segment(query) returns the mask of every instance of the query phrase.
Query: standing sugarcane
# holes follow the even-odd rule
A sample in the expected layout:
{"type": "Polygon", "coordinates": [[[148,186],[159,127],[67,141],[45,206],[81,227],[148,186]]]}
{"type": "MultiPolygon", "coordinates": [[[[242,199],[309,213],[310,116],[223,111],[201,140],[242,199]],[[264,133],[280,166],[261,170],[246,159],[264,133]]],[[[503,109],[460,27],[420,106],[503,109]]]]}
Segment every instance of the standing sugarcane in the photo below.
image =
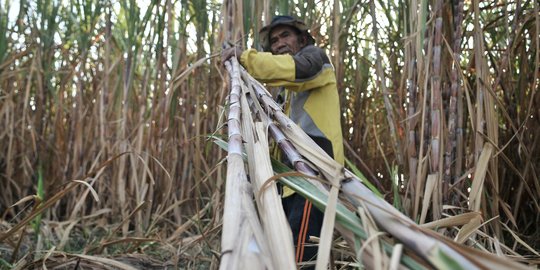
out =
{"type": "MultiPolygon", "coordinates": [[[[398,164],[402,165],[403,161],[401,148],[397,133],[394,114],[393,107],[390,99],[390,95],[386,86],[386,80],[383,69],[378,42],[378,30],[377,23],[373,23],[373,34],[374,46],[376,57],[376,72],[378,79],[378,83],[383,95],[384,103],[386,111],[386,116],[390,131],[394,152],[396,156],[398,164]]],[[[375,11],[375,4],[374,0],[370,0],[370,14],[372,18],[373,22],[377,22],[377,19],[375,11]]]]}
{"type": "MultiPolygon", "coordinates": [[[[415,51],[413,42],[409,42],[405,48],[405,53],[408,57],[407,89],[409,101],[407,104],[407,122],[406,127],[407,147],[409,178],[409,186],[412,188],[411,197],[415,197],[420,191],[415,189],[416,185],[417,177],[416,173],[418,164],[417,141],[416,127],[418,122],[416,114],[417,98],[417,65],[415,59],[415,51]]],[[[416,216],[415,212],[412,216],[416,216]]]]}
{"type": "MultiPolygon", "coordinates": [[[[477,170],[481,163],[480,157],[484,154],[487,144],[498,146],[498,118],[495,109],[495,98],[492,93],[494,92],[494,86],[490,89],[489,83],[491,78],[487,61],[487,57],[484,50],[484,35],[480,21],[480,1],[473,1],[474,7],[474,22],[475,28],[474,32],[475,46],[476,86],[477,101],[475,137],[475,165],[477,170]]],[[[479,181],[486,182],[490,182],[492,189],[486,189],[491,195],[491,202],[486,204],[487,193],[481,194],[484,196],[482,206],[483,212],[487,214],[490,209],[490,216],[494,217],[499,216],[499,199],[498,160],[497,155],[490,156],[489,167],[488,181],[484,181],[483,178],[476,175],[473,181],[473,187],[479,181]]],[[[502,237],[500,222],[490,223],[490,226],[498,237],[502,237]]],[[[470,196],[474,196],[473,191],[472,189],[470,196]]]]}
{"type": "Polygon", "coordinates": [[[441,171],[440,169],[442,164],[441,153],[442,137],[441,139],[442,119],[441,109],[442,105],[441,100],[442,96],[441,69],[441,53],[442,31],[442,16],[441,18],[442,1],[439,0],[435,6],[436,12],[435,26],[433,38],[432,72],[431,81],[431,100],[430,104],[431,122],[431,144],[430,173],[436,180],[432,198],[433,206],[432,210],[433,220],[437,220],[441,217],[442,203],[441,196],[442,194],[441,189],[443,184],[441,180],[441,171]]]}
{"type": "MultiPolygon", "coordinates": [[[[463,109],[460,68],[462,29],[461,25],[463,18],[463,0],[453,0],[454,28],[452,50],[453,56],[451,74],[451,85],[449,101],[448,130],[448,137],[445,150],[444,176],[444,180],[447,184],[452,185],[456,184],[456,178],[460,175],[463,162],[462,153],[463,134],[462,133],[460,120],[459,116],[463,109]]],[[[452,203],[456,203],[460,200],[457,195],[452,197],[452,203]]],[[[457,192],[453,194],[459,194],[457,192]]]]}

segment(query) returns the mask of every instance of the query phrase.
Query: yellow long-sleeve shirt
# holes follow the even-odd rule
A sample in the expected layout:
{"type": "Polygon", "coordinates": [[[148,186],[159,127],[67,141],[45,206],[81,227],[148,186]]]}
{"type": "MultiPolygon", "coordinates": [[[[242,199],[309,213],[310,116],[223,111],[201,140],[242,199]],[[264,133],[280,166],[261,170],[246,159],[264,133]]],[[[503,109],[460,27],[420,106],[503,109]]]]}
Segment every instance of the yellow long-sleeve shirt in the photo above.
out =
{"type": "Polygon", "coordinates": [[[241,63],[254,78],[265,83],[270,86],[285,88],[291,97],[285,105],[288,116],[319,144],[324,150],[332,154],[333,158],[340,163],[344,165],[343,139],[341,130],[339,97],[336,85],[336,79],[333,68],[326,54],[322,49],[309,44],[293,56],[289,55],[275,55],[265,52],[259,52],[253,49],[244,51],[241,56],[241,63]]]}

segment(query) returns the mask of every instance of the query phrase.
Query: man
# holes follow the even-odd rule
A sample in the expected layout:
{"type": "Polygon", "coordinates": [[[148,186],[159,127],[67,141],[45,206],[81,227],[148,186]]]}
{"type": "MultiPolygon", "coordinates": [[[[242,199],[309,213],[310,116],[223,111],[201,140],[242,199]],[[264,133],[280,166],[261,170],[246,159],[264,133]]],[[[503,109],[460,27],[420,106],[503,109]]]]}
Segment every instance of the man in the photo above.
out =
{"type": "MultiPolygon", "coordinates": [[[[260,30],[261,44],[265,52],[259,52],[253,49],[242,51],[237,48],[231,48],[223,51],[222,56],[223,62],[233,56],[237,56],[239,61],[254,78],[271,86],[284,88],[285,111],[293,121],[299,125],[316,143],[338,162],[344,163],[343,145],[340,121],[340,108],[335,75],[327,54],[321,48],[314,46],[314,40],[308,31],[308,27],[301,21],[289,16],[275,16],[271,23],[260,30]]],[[[317,209],[312,207],[311,203],[287,187],[283,187],[283,206],[293,233],[297,262],[313,260],[317,253],[317,247],[306,243],[310,236],[319,236],[322,224],[323,214],[317,209]]]]}

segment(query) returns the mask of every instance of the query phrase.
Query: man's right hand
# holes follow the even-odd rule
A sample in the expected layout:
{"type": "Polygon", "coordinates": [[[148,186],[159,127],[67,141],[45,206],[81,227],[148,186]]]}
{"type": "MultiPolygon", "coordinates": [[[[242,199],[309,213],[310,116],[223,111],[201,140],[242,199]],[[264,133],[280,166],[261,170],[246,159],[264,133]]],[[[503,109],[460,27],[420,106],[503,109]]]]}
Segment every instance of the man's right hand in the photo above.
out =
{"type": "Polygon", "coordinates": [[[223,49],[221,55],[221,59],[223,64],[232,57],[235,56],[240,62],[240,57],[243,51],[238,47],[236,46],[231,47],[226,49],[223,49]]]}

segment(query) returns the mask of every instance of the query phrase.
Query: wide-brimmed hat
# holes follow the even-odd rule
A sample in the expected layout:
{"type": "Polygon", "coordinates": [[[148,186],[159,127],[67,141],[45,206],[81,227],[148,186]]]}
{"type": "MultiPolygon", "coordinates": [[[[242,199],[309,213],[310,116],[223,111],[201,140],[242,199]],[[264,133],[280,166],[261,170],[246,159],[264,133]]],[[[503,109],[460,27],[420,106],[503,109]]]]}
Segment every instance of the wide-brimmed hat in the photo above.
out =
{"type": "Polygon", "coordinates": [[[279,25],[287,25],[295,28],[307,37],[307,44],[314,44],[315,42],[314,38],[308,33],[309,28],[304,22],[295,18],[291,16],[285,16],[275,16],[272,20],[270,24],[263,27],[259,32],[262,47],[264,51],[270,51],[269,36],[273,28],[279,25]]]}

